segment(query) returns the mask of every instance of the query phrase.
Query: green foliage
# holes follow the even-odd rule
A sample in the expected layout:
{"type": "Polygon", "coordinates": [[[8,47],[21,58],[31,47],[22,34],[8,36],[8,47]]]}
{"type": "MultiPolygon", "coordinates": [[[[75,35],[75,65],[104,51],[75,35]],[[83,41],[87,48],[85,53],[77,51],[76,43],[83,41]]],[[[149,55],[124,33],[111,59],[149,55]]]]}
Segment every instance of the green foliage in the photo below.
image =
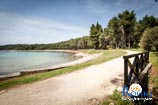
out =
{"type": "Polygon", "coordinates": [[[123,100],[122,97],[121,93],[119,93],[116,89],[107,101],[106,99],[103,104],[104,105],[109,105],[110,103],[114,103],[114,105],[134,105],[131,101],[127,100],[123,100]]]}
{"type": "Polygon", "coordinates": [[[120,27],[120,23],[118,22],[120,22],[118,18],[116,17],[114,17],[109,21],[108,26],[108,27],[111,32],[110,36],[112,40],[111,40],[110,44],[111,42],[111,47],[114,48],[118,48],[119,47],[119,43],[121,39],[121,30],[119,29],[120,27]]]}
{"type": "Polygon", "coordinates": [[[107,43],[106,36],[103,34],[102,33],[99,37],[99,48],[104,49],[106,49],[106,46],[108,42],[107,43]]]}
{"type": "Polygon", "coordinates": [[[147,29],[143,34],[143,36],[141,40],[141,47],[145,50],[152,51],[150,50],[157,51],[158,51],[158,27],[153,27],[155,28],[147,29]]]}
{"type": "Polygon", "coordinates": [[[92,41],[94,48],[97,49],[99,48],[99,37],[102,35],[103,31],[102,27],[97,21],[96,27],[93,23],[90,29],[90,37],[92,41]]]}
{"type": "Polygon", "coordinates": [[[142,38],[144,31],[148,28],[152,28],[156,26],[158,26],[158,19],[153,16],[149,16],[147,15],[143,17],[143,19],[136,23],[135,28],[134,36],[135,40],[135,46],[138,46],[139,43],[141,38],[142,38]]]}
{"type": "Polygon", "coordinates": [[[10,45],[0,46],[0,50],[38,50],[53,49],[88,49],[93,47],[92,44],[92,43],[89,36],[84,36],[84,37],[72,39],[66,41],[56,42],[58,43],[43,44],[33,44],[27,45],[29,44],[22,44],[10,45]]]}
{"type": "Polygon", "coordinates": [[[158,21],[157,18],[153,17],[155,16],[150,16],[146,15],[145,18],[144,16],[142,20],[140,20],[140,24],[143,24],[141,25],[145,28],[143,29],[150,28],[154,27],[158,25],[158,21]]]}
{"type": "Polygon", "coordinates": [[[134,40],[135,38],[134,44],[134,48],[139,47],[140,40],[142,36],[142,34],[144,31],[144,26],[143,28],[141,24],[137,22],[134,28],[134,31],[135,29],[133,36],[134,34],[134,40]]]}
{"type": "Polygon", "coordinates": [[[111,97],[112,100],[114,101],[115,105],[133,105],[133,103],[131,101],[127,100],[123,100],[122,97],[121,93],[119,93],[116,89],[111,97]]]}
{"type": "Polygon", "coordinates": [[[125,10],[116,17],[114,17],[110,20],[108,24],[108,28],[112,30],[113,32],[112,36],[111,34],[112,40],[111,40],[112,42],[111,43],[114,48],[125,48],[129,47],[130,48],[134,47],[134,37],[133,32],[134,34],[134,28],[136,21],[136,17],[134,11],[129,11],[125,10]]]}
{"type": "Polygon", "coordinates": [[[97,22],[97,23],[95,26],[93,23],[90,29],[90,38],[93,44],[93,48],[98,49],[98,48],[102,49],[106,49],[108,44],[109,46],[110,44],[110,40],[113,38],[111,38],[113,34],[113,30],[112,30],[108,28],[104,28],[104,30],[103,30],[101,25],[97,22]]]}

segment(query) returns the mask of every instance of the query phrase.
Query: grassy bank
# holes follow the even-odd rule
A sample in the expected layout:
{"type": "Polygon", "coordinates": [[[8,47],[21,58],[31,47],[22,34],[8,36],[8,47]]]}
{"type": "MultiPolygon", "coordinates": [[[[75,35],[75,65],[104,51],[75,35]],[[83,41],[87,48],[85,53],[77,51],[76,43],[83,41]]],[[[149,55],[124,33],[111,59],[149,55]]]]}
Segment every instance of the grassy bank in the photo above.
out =
{"type": "Polygon", "coordinates": [[[95,64],[99,64],[112,59],[123,55],[126,53],[121,50],[81,50],[81,52],[92,54],[98,53],[102,53],[102,55],[97,58],[87,62],[79,64],[72,66],[67,67],[53,71],[48,72],[38,73],[30,75],[26,75],[21,77],[17,77],[9,80],[1,81],[0,84],[0,90],[2,90],[8,88],[13,87],[17,85],[23,85],[21,84],[31,83],[37,81],[46,79],[52,77],[66,73],[73,72],[71,71],[79,70],[84,68],[95,64]]]}
{"type": "Polygon", "coordinates": [[[101,105],[134,105],[132,101],[126,100],[122,100],[122,94],[116,90],[115,90],[111,96],[110,96],[106,99],[105,100],[101,105]]]}
{"type": "Polygon", "coordinates": [[[158,52],[151,52],[150,55],[150,61],[152,64],[152,65],[158,69],[158,52]]]}
{"type": "Polygon", "coordinates": [[[158,52],[153,52],[151,53],[150,54],[150,61],[152,64],[152,76],[151,76],[153,81],[152,81],[154,86],[158,87],[158,52]]]}
{"type": "Polygon", "coordinates": [[[152,92],[154,101],[153,101],[155,105],[158,105],[158,52],[152,52],[150,55],[150,61],[152,64],[153,65],[152,70],[152,74],[151,78],[152,82],[152,92]]]}

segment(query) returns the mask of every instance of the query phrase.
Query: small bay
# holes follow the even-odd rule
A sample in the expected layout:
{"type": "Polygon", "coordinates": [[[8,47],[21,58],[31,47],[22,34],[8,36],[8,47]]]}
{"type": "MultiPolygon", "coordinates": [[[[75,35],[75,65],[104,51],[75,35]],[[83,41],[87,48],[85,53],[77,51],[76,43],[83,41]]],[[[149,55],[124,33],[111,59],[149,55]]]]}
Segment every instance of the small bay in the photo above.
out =
{"type": "Polygon", "coordinates": [[[58,65],[72,61],[76,59],[78,59],[71,53],[70,53],[59,51],[20,51],[12,50],[8,51],[4,50],[5,51],[0,51],[0,75],[12,73],[16,72],[20,72],[21,70],[38,69],[47,67],[52,66],[58,65]]]}

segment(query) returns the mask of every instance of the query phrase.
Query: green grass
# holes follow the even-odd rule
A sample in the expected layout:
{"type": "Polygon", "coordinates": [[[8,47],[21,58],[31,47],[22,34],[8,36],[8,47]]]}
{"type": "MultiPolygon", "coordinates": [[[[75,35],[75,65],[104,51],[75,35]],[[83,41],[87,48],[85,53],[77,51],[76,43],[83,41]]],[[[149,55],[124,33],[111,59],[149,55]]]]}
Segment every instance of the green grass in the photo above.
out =
{"type": "Polygon", "coordinates": [[[102,55],[98,57],[97,58],[87,62],[79,64],[72,66],[67,67],[60,69],[52,71],[47,72],[39,73],[18,77],[11,79],[3,81],[0,82],[0,90],[1,90],[12,87],[19,85],[25,84],[28,83],[32,83],[36,81],[42,80],[52,77],[66,73],[73,72],[71,71],[79,70],[84,68],[95,64],[99,64],[112,59],[118,57],[119,57],[125,54],[125,52],[121,50],[80,50],[83,52],[91,54],[98,53],[102,53],[102,55]]]}
{"type": "Polygon", "coordinates": [[[141,48],[129,48],[131,49],[126,49],[128,50],[141,52],[145,51],[141,48]]]}
{"type": "Polygon", "coordinates": [[[121,93],[116,90],[115,90],[112,95],[107,98],[109,99],[103,100],[105,101],[101,104],[104,105],[110,105],[108,104],[113,103],[115,105],[135,105],[131,102],[133,101],[126,100],[122,100],[122,96],[121,93]]]}
{"type": "Polygon", "coordinates": [[[111,50],[97,50],[93,49],[87,50],[82,49],[84,50],[80,50],[81,52],[90,54],[103,53],[106,51],[113,51],[111,50]]]}
{"type": "Polygon", "coordinates": [[[152,65],[158,69],[158,52],[151,52],[150,55],[150,61],[152,64],[152,65]]]}
{"type": "Polygon", "coordinates": [[[151,70],[154,70],[152,74],[151,81],[152,79],[152,92],[153,98],[155,103],[153,104],[158,105],[158,99],[157,101],[158,97],[157,99],[158,95],[158,52],[153,52],[151,53],[150,54],[150,62],[152,63],[153,69],[151,70]]]}
{"type": "Polygon", "coordinates": [[[152,63],[153,69],[154,71],[153,72],[155,73],[153,74],[151,80],[152,78],[152,82],[154,87],[158,87],[158,52],[151,52],[150,55],[150,62],[152,63]]]}

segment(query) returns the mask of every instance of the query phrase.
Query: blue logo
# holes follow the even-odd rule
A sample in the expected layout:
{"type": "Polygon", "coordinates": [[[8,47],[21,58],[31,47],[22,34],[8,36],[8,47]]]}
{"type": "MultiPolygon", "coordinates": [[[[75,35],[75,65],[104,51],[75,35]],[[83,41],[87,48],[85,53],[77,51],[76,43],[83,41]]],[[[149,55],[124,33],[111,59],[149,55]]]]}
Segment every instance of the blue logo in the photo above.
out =
{"type": "MultiPolygon", "coordinates": [[[[147,100],[149,98],[151,101],[152,97],[152,93],[143,92],[142,89],[142,88],[139,84],[135,83],[132,84],[132,86],[131,84],[129,88],[126,86],[123,87],[122,96],[130,97],[131,98],[136,99],[139,97],[137,96],[142,97],[144,98],[141,98],[141,101],[142,100],[147,100]]],[[[137,100],[140,100],[140,97],[139,99],[137,100]]]]}

